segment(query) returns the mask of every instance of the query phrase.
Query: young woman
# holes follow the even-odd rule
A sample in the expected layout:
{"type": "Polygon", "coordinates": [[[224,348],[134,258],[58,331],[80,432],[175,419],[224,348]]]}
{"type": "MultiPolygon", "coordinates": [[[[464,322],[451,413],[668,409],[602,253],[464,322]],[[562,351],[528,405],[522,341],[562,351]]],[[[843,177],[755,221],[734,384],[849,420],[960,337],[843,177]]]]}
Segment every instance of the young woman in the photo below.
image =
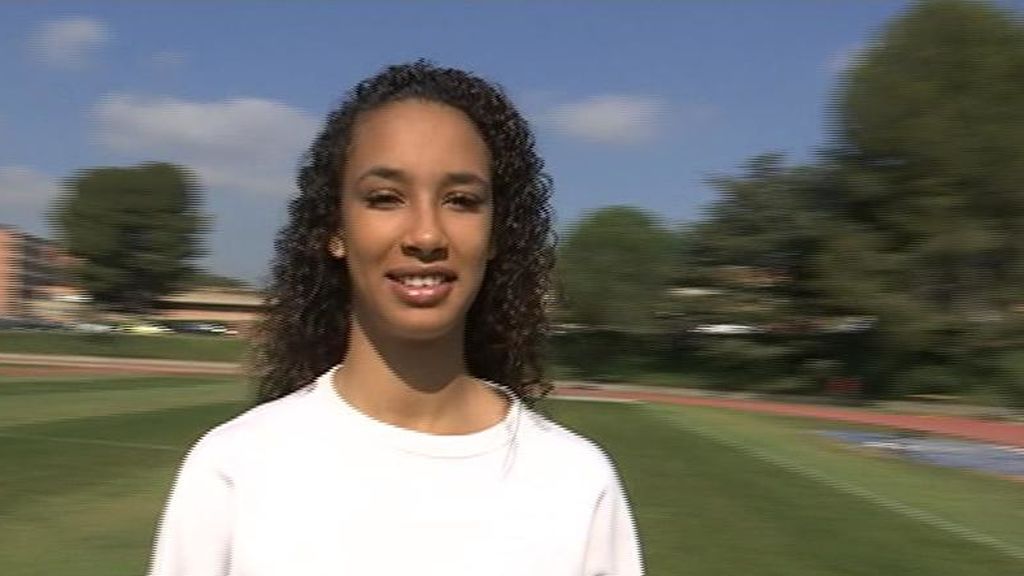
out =
{"type": "Polygon", "coordinates": [[[631,576],[643,573],[640,548],[628,503],[613,464],[597,446],[534,413],[529,406],[545,393],[539,347],[545,328],[543,301],[553,261],[549,184],[526,122],[498,88],[470,74],[421,62],[389,68],[357,85],[334,112],[304,158],[288,224],[278,237],[266,318],[258,339],[259,406],[206,433],[185,458],[161,521],[150,572],[154,576],[272,575],[631,576]]]}

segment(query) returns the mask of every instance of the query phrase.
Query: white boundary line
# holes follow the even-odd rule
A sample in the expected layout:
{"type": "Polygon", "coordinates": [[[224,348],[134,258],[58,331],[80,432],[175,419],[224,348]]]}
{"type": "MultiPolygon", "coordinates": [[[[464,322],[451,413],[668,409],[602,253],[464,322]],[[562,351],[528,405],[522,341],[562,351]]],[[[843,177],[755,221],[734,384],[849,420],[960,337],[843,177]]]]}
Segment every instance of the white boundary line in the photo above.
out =
{"type": "Polygon", "coordinates": [[[61,437],[38,435],[12,434],[0,432],[0,437],[7,438],[33,440],[41,440],[57,442],[95,445],[115,447],[155,450],[167,451],[184,452],[185,448],[164,445],[140,443],[95,439],[61,437]]]}
{"type": "Polygon", "coordinates": [[[568,395],[554,394],[544,397],[556,400],[583,401],[630,404],[640,404],[641,402],[635,399],[602,397],[597,396],[573,395],[568,395]]]}
{"type": "Polygon", "coordinates": [[[671,418],[668,414],[655,410],[651,410],[655,415],[698,436],[736,450],[744,454],[823,484],[840,492],[863,499],[890,511],[918,521],[937,529],[953,534],[969,541],[989,547],[1020,561],[1024,561],[1024,548],[1012,544],[992,536],[887,497],[852,483],[832,477],[820,471],[800,464],[788,459],[722,436],[712,431],[695,426],[683,418],[671,418]]]}

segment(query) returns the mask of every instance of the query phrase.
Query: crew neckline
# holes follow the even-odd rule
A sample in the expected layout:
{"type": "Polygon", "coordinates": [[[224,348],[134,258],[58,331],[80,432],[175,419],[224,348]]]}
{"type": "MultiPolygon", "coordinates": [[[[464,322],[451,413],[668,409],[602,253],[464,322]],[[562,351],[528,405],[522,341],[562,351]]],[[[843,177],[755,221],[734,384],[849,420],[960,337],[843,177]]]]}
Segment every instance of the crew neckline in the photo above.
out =
{"type": "Polygon", "coordinates": [[[370,416],[349,403],[333,386],[334,376],[342,364],[337,364],[319,377],[315,383],[314,392],[324,399],[334,417],[339,417],[354,426],[358,433],[373,437],[399,450],[438,458],[462,458],[480,455],[500,448],[512,442],[517,432],[522,410],[521,402],[507,389],[487,380],[480,380],[506,397],[509,402],[504,419],[483,430],[466,434],[441,435],[419,431],[391,424],[370,416]]]}

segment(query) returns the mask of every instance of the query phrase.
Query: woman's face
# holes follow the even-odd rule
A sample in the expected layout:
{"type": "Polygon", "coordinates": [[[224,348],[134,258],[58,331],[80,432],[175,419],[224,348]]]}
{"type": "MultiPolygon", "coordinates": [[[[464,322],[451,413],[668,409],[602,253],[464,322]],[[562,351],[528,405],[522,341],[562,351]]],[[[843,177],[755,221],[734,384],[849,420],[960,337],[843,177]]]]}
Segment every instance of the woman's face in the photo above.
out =
{"type": "Polygon", "coordinates": [[[342,180],[342,230],[329,244],[332,254],[346,259],[353,290],[353,311],[361,325],[403,338],[431,339],[463,333],[466,315],[479,289],[490,254],[493,207],[489,150],[471,120],[459,110],[443,104],[414,100],[391,103],[361,115],[355,123],[342,180]]]}

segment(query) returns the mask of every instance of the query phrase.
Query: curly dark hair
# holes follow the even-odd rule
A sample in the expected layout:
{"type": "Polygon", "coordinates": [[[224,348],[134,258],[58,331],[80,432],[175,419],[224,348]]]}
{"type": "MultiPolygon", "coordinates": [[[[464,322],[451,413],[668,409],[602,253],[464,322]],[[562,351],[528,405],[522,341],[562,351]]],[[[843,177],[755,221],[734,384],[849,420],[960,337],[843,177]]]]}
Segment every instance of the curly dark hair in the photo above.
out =
{"type": "Polygon", "coordinates": [[[555,242],[550,204],[552,183],[535,148],[531,129],[500,87],[462,70],[440,67],[423,60],[390,67],[356,85],[329,115],[323,128],[301,160],[297,180],[299,192],[290,202],[288,224],[278,233],[266,301],[266,313],[257,327],[251,360],[257,383],[257,403],[267,402],[294,392],[343,359],[348,341],[351,288],[345,261],[331,257],[326,246],[341,223],[340,191],[347,150],[355,121],[363,113],[392,102],[415,99],[445,104],[460,110],[473,121],[491,152],[494,206],[494,238],[496,254],[487,267],[482,285],[469,311],[464,338],[467,367],[470,375],[500,384],[531,405],[552,388],[544,377],[543,342],[548,326],[544,303],[554,262],[555,242]]]}

